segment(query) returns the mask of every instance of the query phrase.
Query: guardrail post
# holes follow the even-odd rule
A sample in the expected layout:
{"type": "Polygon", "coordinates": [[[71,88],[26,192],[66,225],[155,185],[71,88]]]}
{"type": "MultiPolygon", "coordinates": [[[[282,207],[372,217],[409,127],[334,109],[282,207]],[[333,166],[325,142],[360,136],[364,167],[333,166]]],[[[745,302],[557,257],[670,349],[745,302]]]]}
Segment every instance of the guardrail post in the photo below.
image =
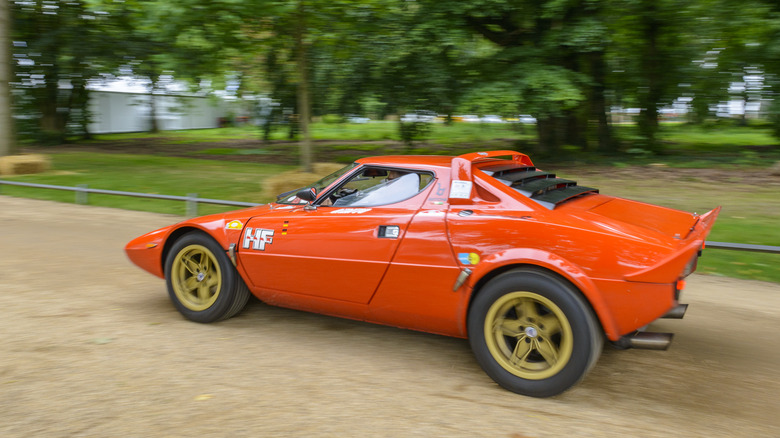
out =
{"type": "Polygon", "coordinates": [[[186,215],[189,217],[194,217],[198,215],[198,208],[197,197],[198,197],[197,193],[188,193],[186,203],[186,215]]]}
{"type": "Polygon", "coordinates": [[[86,189],[88,189],[88,184],[78,184],[75,193],[75,202],[78,204],[84,205],[88,204],[88,193],[86,189]]]}

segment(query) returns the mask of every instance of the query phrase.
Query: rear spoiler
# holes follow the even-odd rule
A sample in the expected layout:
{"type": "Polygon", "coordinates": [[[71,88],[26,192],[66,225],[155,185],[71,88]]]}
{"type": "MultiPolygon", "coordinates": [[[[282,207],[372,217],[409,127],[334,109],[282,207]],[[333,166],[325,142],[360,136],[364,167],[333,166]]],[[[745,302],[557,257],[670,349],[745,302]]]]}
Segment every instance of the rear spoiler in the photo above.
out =
{"type": "Polygon", "coordinates": [[[451,179],[456,180],[471,181],[472,177],[472,163],[486,159],[501,157],[509,157],[518,164],[528,166],[535,166],[530,158],[525,154],[520,153],[516,151],[506,150],[498,150],[494,151],[489,151],[464,154],[457,157],[453,158],[451,168],[451,179]]]}
{"type": "Polygon", "coordinates": [[[691,227],[688,234],[684,239],[688,239],[702,233],[704,233],[702,240],[704,239],[711,229],[722,207],[718,207],[702,215],[697,216],[697,219],[691,227]]]}
{"type": "Polygon", "coordinates": [[[487,151],[464,154],[457,157],[453,158],[451,166],[451,185],[449,197],[450,204],[455,204],[462,203],[466,200],[471,199],[473,195],[473,181],[472,164],[479,161],[501,157],[510,157],[516,164],[524,166],[534,166],[532,161],[527,155],[516,151],[506,150],[497,150],[493,151],[487,151]]]}
{"type": "Polygon", "coordinates": [[[681,241],[680,246],[671,254],[655,265],[625,276],[624,278],[629,281],[653,283],[672,283],[677,280],[685,269],[686,265],[700,255],[703,248],[705,240],[711,229],[720,211],[721,207],[717,207],[709,212],[699,216],[697,221],[693,224],[687,237],[681,241]]]}

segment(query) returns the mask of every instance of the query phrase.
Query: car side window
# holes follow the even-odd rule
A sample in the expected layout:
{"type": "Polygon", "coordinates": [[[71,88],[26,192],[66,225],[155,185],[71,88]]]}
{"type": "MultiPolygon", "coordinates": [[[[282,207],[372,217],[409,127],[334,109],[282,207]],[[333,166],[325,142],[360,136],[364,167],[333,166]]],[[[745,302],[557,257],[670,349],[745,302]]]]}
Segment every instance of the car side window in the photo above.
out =
{"type": "Polygon", "coordinates": [[[425,188],[433,178],[431,174],[404,170],[389,169],[367,168],[343,184],[320,205],[339,207],[366,207],[393,204],[413,197],[425,188]]]}

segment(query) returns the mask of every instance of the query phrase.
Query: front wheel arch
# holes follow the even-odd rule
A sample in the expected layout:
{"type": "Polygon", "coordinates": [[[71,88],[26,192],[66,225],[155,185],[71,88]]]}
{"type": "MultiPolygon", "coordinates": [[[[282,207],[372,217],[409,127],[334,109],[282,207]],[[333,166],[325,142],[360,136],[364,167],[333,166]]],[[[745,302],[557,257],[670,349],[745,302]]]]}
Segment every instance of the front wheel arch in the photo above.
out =
{"type": "Polygon", "coordinates": [[[165,273],[166,285],[172,302],[181,314],[192,321],[203,323],[214,322],[230,318],[242,310],[250,297],[250,293],[243,279],[222,248],[214,238],[203,231],[190,229],[171,242],[171,246],[165,257],[165,273]]]}
{"type": "MultiPolygon", "coordinates": [[[[162,249],[160,260],[161,272],[165,272],[165,266],[167,258],[172,246],[183,236],[191,232],[200,232],[201,230],[197,228],[193,227],[182,227],[175,230],[168,235],[162,249]]],[[[207,237],[211,238],[210,236],[207,237]]]]}

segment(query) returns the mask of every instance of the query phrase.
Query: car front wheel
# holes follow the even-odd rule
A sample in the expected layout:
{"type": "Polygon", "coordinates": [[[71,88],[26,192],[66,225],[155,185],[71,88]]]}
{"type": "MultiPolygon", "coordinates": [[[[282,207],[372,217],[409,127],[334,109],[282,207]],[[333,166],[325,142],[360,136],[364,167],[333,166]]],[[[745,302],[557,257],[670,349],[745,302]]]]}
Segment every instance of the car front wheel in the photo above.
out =
{"type": "Polygon", "coordinates": [[[551,273],[530,269],[518,269],[500,275],[489,282],[476,296],[469,311],[468,325],[470,344],[478,362],[486,373],[504,388],[520,394],[539,397],[549,397],[565,391],[581,380],[598,359],[603,343],[603,336],[599,325],[588,304],[571,285],[551,273]]]}
{"type": "Polygon", "coordinates": [[[196,322],[207,323],[229,318],[241,311],[246,304],[250,294],[248,289],[225,253],[211,237],[200,232],[190,232],[177,240],[171,248],[166,259],[165,274],[169,295],[176,308],[187,318],[196,322]]]}

